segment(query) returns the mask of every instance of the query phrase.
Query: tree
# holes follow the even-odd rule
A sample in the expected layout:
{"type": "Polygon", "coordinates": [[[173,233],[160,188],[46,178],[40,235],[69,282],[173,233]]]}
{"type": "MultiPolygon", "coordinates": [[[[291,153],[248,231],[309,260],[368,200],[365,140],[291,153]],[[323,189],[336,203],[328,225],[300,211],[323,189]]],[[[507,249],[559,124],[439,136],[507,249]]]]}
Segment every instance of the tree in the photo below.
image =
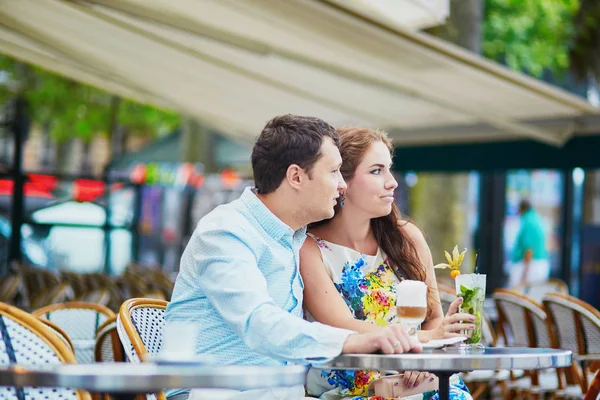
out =
{"type": "MultiPolygon", "coordinates": [[[[179,123],[179,115],[173,112],[161,110],[151,106],[137,103],[128,99],[121,99],[115,108],[114,96],[106,92],[48,72],[40,68],[23,64],[0,54],[0,70],[4,71],[5,85],[0,87],[0,101],[4,102],[14,96],[22,96],[28,101],[30,121],[41,127],[46,127],[53,140],[62,145],[71,139],[78,138],[87,144],[86,148],[89,152],[89,144],[95,135],[101,134],[112,136],[116,124],[128,133],[153,137],[161,133],[171,132],[179,123]]],[[[65,151],[59,147],[58,152],[65,151]]]]}
{"type": "Polygon", "coordinates": [[[545,71],[550,71],[558,76],[567,72],[570,64],[569,57],[569,47],[574,34],[574,20],[579,8],[579,0],[486,0],[483,27],[483,55],[498,62],[506,64],[509,68],[527,73],[540,78],[545,71]]]}
{"type": "MultiPolygon", "coordinates": [[[[432,252],[434,263],[442,261],[444,250],[452,249],[457,243],[461,247],[467,247],[472,235],[467,231],[466,220],[466,209],[468,189],[468,174],[441,174],[419,174],[417,184],[411,189],[411,217],[426,234],[428,242],[432,252]]],[[[450,16],[446,24],[429,30],[428,32],[476,53],[480,52],[482,40],[482,28],[483,0],[450,0],[450,16]]],[[[449,279],[449,270],[436,270],[438,278],[449,279]]],[[[472,268],[472,259],[465,259],[464,269],[472,268]]]]}
{"type": "Polygon", "coordinates": [[[600,82],[600,3],[596,0],[581,0],[581,5],[574,21],[574,28],[573,39],[570,54],[571,68],[577,77],[581,80],[585,80],[590,77],[594,78],[596,82],[600,82]]]}

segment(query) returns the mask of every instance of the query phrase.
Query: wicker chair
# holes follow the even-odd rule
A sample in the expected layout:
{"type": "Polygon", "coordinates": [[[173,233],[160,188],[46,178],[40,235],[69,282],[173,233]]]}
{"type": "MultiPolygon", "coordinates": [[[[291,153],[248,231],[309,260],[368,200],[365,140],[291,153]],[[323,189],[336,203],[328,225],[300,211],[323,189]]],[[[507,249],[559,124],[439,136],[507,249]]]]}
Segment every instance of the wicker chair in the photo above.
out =
{"type": "Polygon", "coordinates": [[[69,348],[73,353],[75,353],[75,349],[71,340],[68,335],[60,326],[53,322],[43,318],[38,317],[39,320],[56,334],[69,348]]]}
{"type": "Polygon", "coordinates": [[[94,348],[96,340],[96,333],[100,325],[110,318],[115,317],[115,314],[109,309],[99,304],[83,302],[69,302],[65,303],[53,304],[36,310],[31,314],[52,321],[62,328],[70,338],[73,343],[78,362],[85,363],[90,363],[94,362],[94,348]]]}
{"type": "Polygon", "coordinates": [[[21,275],[17,274],[11,274],[0,278],[0,302],[10,303],[13,304],[16,296],[18,295],[20,287],[22,284],[21,279],[21,275]]]}
{"type": "MultiPolygon", "coordinates": [[[[14,364],[39,365],[66,363],[75,363],[75,356],[65,343],[60,339],[41,321],[37,318],[17,308],[0,302],[0,330],[1,342],[0,361],[3,365],[14,364]]],[[[91,396],[86,392],[60,388],[24,388],[0,387],[0,398],[7,399],[45,400],[49,399],[78,400],[89,400],[91,396]]]]}
{"type": "MultiPolygon", "coordinates": [[[[481,370],[461,374],[464,381],[470,389],[473,399],[476,399],[484,393],[485,391],[494,387],[496,383],[505,381],[509,376],[508,371],[487,371],[481,370]]],[[[496,346],[496,337],[490,320],[484,312],[482,315],[482,342],[485,346],[492,347],[496,346]]],[[[444,315],[446,314],[451,304],[456,298],[456,294],[454,289],[445,285],[439,285],[439,295],[444,315]]],[[[502,385],[500,387],[501,391],[505,391],[502,385]]]]}
{"type": "Polygon", "coordinates": [[[568,383],[579,384],[576,393],[568,389],[566,395],[578,397],[587,392],[591,376],[588,363],[600,360],[600,312],[589,304],[575,297],[557,293],[551,293],[544,296],[543,303],[549,317],[549,324],[555,332],[555,347],[570,350],[574,353],[574,363],[572,367],[564,371],[568,383]]]}
{"type": "Polygon", "coordinates": [[[529,283],[527,284],[519,285],[511,289],[528,296],[538,302],[541,302],[546,293],[557,293],[568,294],[568,288],[567,284],[563,281],[555,278],[551,278],[545,281],[529,283]]]}
{"type": "Polygon", "coordinates": [[[98,329],[96,336],[95,353],[95,360],[98,362],[121,362],[125,361],[124,356],[124,350],[118,335],[117,328],[117,317],[115,316],[106,320],[98,329]]]}
{"type": "Polygon", "coordinates": [[[596,400],[600,399],[600,371],[598,371],[591,382],[587,392],[585,396],[584,400],[596,400]]]}
{"type": "MultiPolygon", "coordinates": [[[[541,304],[530,297],[513,290],[497,289],[493,296],[498,308],[500,326],[509,346],[518,346],[548,348],[552,346],[552,332],[548,329],[547,316],[541,304]]],[[[524,393],[529,397],[538,398],[547,394],[554,395],[564,392],[565,388],[561,380],[559,370],[550,370],[542,371],[527,371],[526,376],[518,380],[514,380],[510,386],[511,390],[524,393]]]]}
{"type": "MultiPolygon", "coordinates": [[[[125,301],[121,307],[117,320],[117,331],[125,352],[128,361],[134,363],[142,363],[148,354],[158,354],[162,348],[163,340],[163,332],[165,324],[164,315],[168,302],[163,300],[142,298],[133,298],[125,301]]],[[[163,391],[155,394],[146,394],[147,400],[167,400],[163,391]]]]}

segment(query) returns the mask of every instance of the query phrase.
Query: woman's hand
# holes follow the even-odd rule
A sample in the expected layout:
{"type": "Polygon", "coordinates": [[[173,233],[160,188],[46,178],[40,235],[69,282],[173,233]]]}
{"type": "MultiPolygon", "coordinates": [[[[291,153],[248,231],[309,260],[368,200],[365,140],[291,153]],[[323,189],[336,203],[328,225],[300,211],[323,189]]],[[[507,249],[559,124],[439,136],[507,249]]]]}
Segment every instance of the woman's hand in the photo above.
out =
{"type": "Polygon", "coordinates": [[[460,296],[452,302],[445,317],[443,318],[442,322],[438,328],[433,331],[433,339],[443,339],[462,336],[461,331],[474,329],[476,327],[472,324],[475,320],[475,317],[466,313],[458,313],[459,307],[463,300],[460,296]]]}
{"type": "Polygon", "coordinates": [[[434,375],[428,372],[412,371],[406,371],[403,373],[404,377],[404,384],[406,388],[412,388],[416,387],[426,380],[434,381],[435,377],[434,375]]]}

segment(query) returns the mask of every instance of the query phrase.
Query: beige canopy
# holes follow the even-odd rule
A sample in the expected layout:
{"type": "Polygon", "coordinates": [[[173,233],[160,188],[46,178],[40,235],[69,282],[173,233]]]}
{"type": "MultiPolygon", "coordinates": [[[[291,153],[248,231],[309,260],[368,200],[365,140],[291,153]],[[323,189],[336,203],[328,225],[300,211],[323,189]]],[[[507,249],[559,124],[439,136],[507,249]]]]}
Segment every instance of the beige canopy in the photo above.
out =
{"type": "MultiPolygon", "coordinates": [[[[556,145],[564,143],[573,133],[599,129],[598,109],[581,98],[493,63],[450,44],[403,27],[390,8],[387,13],[369,7],[369,1],[312,0],[0,0],[0,51],[119,95],[170,108],[202,120],[231,136],[246,141],[252,141],[266,121],[277,114],[288,113],[318,116],[334,125],[351,124],[389,129],[397,144],[529,138],[556,145]]],[[[446,15],[438,10],[435,18],[443,19],[446,15]]]]}

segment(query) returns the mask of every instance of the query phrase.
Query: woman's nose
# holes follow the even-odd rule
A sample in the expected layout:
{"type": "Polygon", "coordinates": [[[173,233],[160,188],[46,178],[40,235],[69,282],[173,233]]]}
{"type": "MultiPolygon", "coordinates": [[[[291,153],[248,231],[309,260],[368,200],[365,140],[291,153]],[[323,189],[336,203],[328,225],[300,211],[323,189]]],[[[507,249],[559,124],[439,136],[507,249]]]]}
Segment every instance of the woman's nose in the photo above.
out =
{"type": "Polygon", "coordinates": [[[398,187],[398,184],[396,180],[390,172],[390,176],[386,183],[386,188],[389,189],[394,189],[398,187]]]}

